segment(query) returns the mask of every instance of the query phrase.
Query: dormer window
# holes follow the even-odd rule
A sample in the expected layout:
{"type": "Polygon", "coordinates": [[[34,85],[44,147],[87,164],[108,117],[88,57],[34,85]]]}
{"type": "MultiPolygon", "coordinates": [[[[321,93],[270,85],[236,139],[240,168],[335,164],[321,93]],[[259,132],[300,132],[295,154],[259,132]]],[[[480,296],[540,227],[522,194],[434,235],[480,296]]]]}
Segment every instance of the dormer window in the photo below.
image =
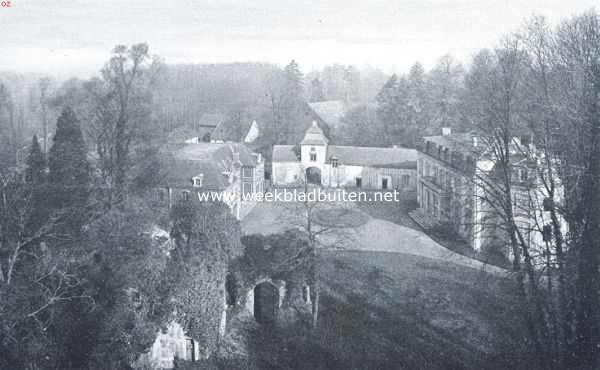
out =
{"type": "Polygon", "coordinates": [[[203,174],[201,174],[194,176],[192,179],[192,183],[193,187],[202,187],[203,185],[203,174]]]}
{"type": "Polygon", "coordinates": [[[310,152],[310,161],[315,162],[317,161],[317,155],[315,147],[311,147],[310,152]]]}

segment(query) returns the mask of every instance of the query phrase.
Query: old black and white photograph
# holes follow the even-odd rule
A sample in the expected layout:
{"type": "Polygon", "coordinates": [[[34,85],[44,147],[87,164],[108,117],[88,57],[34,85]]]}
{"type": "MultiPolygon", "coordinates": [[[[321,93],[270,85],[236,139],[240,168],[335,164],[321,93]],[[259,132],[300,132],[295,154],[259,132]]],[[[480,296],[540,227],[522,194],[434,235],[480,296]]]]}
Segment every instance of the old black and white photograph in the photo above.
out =
{"type": "Polygon", "coordinates": [[[600,2],[589,0],[0,0],[0,370],[600,370],[600,2]]]}

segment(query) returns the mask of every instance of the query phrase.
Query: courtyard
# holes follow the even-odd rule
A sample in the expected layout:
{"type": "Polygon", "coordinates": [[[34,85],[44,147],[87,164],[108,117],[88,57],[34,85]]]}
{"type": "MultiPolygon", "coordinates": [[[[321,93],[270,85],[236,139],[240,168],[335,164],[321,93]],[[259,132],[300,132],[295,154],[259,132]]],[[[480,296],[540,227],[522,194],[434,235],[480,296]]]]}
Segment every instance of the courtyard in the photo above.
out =
{"type": "MultiPolygon", "coordinates": [[[[364,251],[406,254],[430,258],[453,264],[502,275],[506,273],[504,269],[470,258],[445,248],[420,230],[408,216],[410,202],[404,199],[396,203],[392,202],[380,203],[336,202],[316,204],[312,210],[311,218],[313,230],[319,234],[317,238],[322,249],[327,250],[364,251]]],[[[260,202],[241,223],[244,234],[268,234],[280,232],[290,228],[305,229],[307,224],[306,207],[303,203],[279,202],[260,202]]]]}

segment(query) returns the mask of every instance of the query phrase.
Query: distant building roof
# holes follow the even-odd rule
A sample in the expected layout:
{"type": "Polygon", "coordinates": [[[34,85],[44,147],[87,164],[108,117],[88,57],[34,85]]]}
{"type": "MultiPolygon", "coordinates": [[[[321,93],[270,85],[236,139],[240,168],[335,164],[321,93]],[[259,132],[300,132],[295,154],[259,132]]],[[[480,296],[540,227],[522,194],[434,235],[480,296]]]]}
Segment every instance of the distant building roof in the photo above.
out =
{"type": "Polygon", "coordinates": [[[242,166],[246,166],[253,167],[257,165],[257,157],[252,151],[242,144],[232,143],[200,143],[196,144],[191,144],[173,145],[167,148],[167,154],[164,159],[170,162],[165,166],[167,169],[167,173],[163,180],[165,186],[177,188],[186,188],[192,186],[192,177],[203,174],[202,189],[207,190],[220,190],[225,189],[228,185],[228,179],[225,174],[231,167],[235,161],[235,153],[239,153],[239,160],[242,166]]]}
{"type": "Polygon", "coordinates": [[[309,105],[314,112],[331,128],[338,128],[340,125],[341,119],[344,115],[346,111],[346,107],[343,101],[339,100],[332,100],[328,101],[325,101],[309,103],[309,105]]]}
{"type": "Polygon", "coordinates": [[[234,121],[230,121],[224,120],[212,131],[211,138],[212,141],[233,142],[242,142],[248,133],[250,129],[252,124],[252,120],[234,121]]]}
{"type": "Polygon", "coordinates": [[[203,113],[196,125],[198,127],[203,127],[214,128],[224,121],[225,117],[223,114],[219,113],[203,113]]]}
{"type": "Polygon", "coordinates": [[[332,146],[328,146],[328,159],[337,158],[341,164],[385,168],[416,168],[417,157],[417,153],[416,149],[398,148],[365,147],[351,146],[332,146]]]}
{"type": "Polygon", "coordinates": [[[294,145],[273,145],[272,162],[295,162],[299,161],[298,157],[294,151],[294,145]]]}
{"type": "Polygon", "coordinates": [[[477,137],[470,133],[457,133],[453,134],[430,136],[423,137],[424,141],[434,142],[437,146],[441,146],[447,148],[451,151],[469,155],[477,152],[481,150],[481,143],[477,143],[477,137]]]}
{"type": "MultiPolygon", "coordinates": [[[[329,145],[327,148],[327,160],[335,158],[343,165],[351,165],[380,168],[395,168],[416,169],[417,157],[417,152],[415,149],[397,148],[363,147],[353,146],[339,146],[329,145]]],[[[273,150],[272,162],[299,162],[300,160],[294,151],[294,145],[274,145],[273,150]]]]}
{"type": "Polygon", "coordinates": [[[322,129],[318,125],[316,121],[313,121],[311,127],[307,130],[303,140],[301,142],[302,145],[326,145],[329,141],[324,134],[322,129]]]}

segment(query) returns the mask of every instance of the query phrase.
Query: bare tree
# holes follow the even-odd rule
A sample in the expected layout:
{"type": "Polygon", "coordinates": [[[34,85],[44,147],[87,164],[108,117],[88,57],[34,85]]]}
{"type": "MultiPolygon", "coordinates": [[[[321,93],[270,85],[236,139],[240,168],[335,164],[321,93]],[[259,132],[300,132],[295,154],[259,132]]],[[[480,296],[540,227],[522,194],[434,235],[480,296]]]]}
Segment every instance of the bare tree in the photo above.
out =
{"type": "Polygon", "coordinates": [[[102,79],[93,80],[88,86],[94,100],[94,121],[92,125],[92,129],[97,151],[101,162],[101,166],[108,188],[109,204],[120,202],[123,198],[130,168],[132,150],[137,141],[147,138],[152,127],[150,106],[152,93],[152,86],[156,79],[159,64],[157,60],[151,61],[147,44],[137,44],[130,47],[119,45],[114,48],[113,55],[102,71],[102,79]]]}

